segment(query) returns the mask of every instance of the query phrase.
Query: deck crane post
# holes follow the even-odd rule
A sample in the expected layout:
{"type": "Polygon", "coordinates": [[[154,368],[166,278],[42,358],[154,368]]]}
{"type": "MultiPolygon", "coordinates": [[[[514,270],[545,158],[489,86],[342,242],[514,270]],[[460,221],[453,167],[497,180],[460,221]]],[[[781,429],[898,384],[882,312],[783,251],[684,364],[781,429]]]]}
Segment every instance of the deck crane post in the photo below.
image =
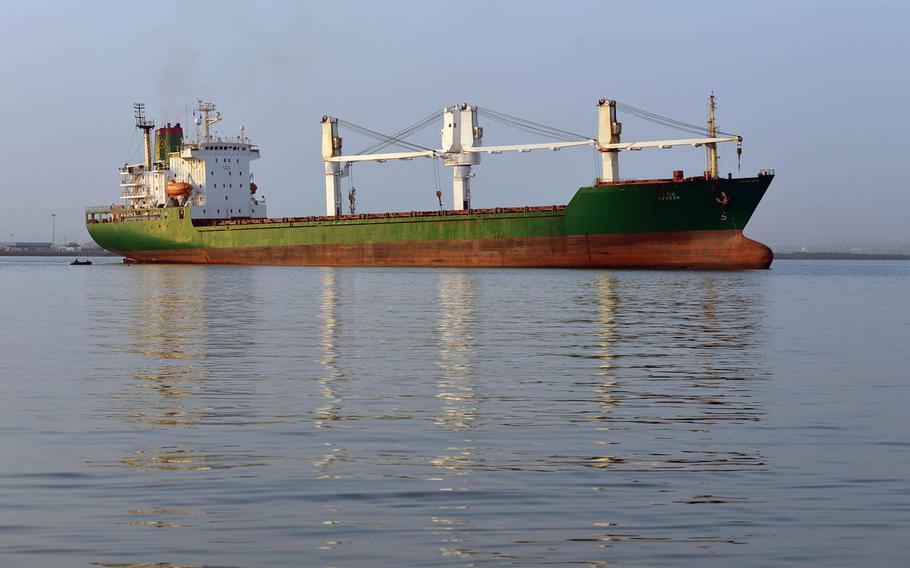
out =
{"type": "Polygon", "coordinates": [[[601,182],[613,182],[619,180],[619,150],[614,148],[608,148],[607,145],[620,143],[621,129],[622,125],[616,119],[616,101],[600,98],[597,104],[598,110],[598,136],[597,140],[598,148],[601,154],[601,182]]]}
{"type": "MultiPolygon", "coordinates": [[[[326,181],[326,212],[328,216],[341,216],[341,196],[340,177],[347,176],[347,168],[341,165],[364,161],[410,160],[417,157],[435,158],[442,157],[445,165],[453,167],[453,210],[467,210],[471,208],[470,180],[473,175],[472,166],[480,163],[480,153],[499,154],[506,151],[527,152],[546,149],[553,151],[571,147],[594,146],[601,154],[601,176],[595,183],[619,182],[618,152],[625,150],[640,150],[646,148],[666,149],[676,146],[707,147],[715,156],[711,163],[716,177],[716,143],[742,142],[742,137],[734,135],[717,137],[716,125],[709,126],[710,137],[632,142],[620,142],[622,124],[616,120],[617,101],[601,98],[598,102],[598,138],[525,144],[482,146],[483,129],[477,125],[477,107],[465,104],[446,107],[442,112],[441,148],[369,154],[342,155],[342,142],[338,134],[338,118],[326,116],[322,118],[322,151],[326,181]]],[[[395,138],[387,136],[387,141],[395,138]]]]}
{"type": "Polygon", "coordinates": [[[480,163],[480,154],[470,150],[482,144],[482,129],[477,126],[476,107],[465,104],[445,108],[443,112],[443,128],[441,132],[441,149],[444,156],[444,164],[453,167],[453,210],[466,210],[471,209],[470,180],[473,175],[472,166],[480,163]]]}
{"type": "Polygon", "coordinates": [[[323,115],[322,122],[322,154],[324,162],[326,209],[326,216],[338,216],[342,214],[342,202],[341,179],[347,171],[342,168],[341,162],[329,160],[341,154],[342,148],[342,139],[338,134],[338,119],[323,115]]]}

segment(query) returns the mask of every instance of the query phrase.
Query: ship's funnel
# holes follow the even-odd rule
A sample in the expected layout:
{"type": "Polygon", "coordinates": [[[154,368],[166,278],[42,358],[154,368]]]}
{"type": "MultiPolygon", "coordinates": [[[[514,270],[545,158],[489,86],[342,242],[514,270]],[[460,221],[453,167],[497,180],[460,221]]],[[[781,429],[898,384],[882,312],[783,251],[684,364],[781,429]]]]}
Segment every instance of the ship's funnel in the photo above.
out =
{"type": "Polygon", "coordinates": [[[156,144],[155,161],[165,163],[169,163],[169,155],[173,152],[179,152],[182,142],[183,132],[180,123],[173,126],[169,124],[165,127],[156,130],[156,144]]]}

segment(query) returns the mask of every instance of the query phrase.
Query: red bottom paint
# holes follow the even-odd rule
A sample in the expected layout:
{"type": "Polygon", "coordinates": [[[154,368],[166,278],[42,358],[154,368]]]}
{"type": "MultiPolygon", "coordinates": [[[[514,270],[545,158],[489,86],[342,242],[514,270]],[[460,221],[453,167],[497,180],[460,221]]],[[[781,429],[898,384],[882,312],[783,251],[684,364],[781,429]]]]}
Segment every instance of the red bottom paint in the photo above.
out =
{"type": "Polygon", "coordinates": [[[281,265],[368,266],[514,267],[619,268],[694,269],[767,269],[774,258],[771,249],[742,235],[740,230],[717,231],[703,231],[586,235],[548,237],[426,241],[229,248],[204,248],[134,251],[121,251],[125,257],[136,262],[281,265]]]}

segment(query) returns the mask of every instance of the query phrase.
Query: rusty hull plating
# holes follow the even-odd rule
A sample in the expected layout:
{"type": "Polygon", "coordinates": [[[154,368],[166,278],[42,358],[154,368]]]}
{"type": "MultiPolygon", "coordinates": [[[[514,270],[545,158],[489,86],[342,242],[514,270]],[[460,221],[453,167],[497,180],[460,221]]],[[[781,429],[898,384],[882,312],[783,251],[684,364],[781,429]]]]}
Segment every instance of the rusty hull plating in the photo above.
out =
{"type": "Polygon", "coordinates": [[[774,176],[764,172],[756,177],[732,179],[681,178],[610,183],[581,188],[567,206],[501,208],[484,210],[412,212],[274,219],[192,220],[188,207],[169,207],[137,211],[122,209],[87,213],[87,226],[94,239],[104,248],[137,262],[362,266],[539,267],[713,269],[768,269],[774,257],[769,247],[745,237],[742,232],[774,176]]]}

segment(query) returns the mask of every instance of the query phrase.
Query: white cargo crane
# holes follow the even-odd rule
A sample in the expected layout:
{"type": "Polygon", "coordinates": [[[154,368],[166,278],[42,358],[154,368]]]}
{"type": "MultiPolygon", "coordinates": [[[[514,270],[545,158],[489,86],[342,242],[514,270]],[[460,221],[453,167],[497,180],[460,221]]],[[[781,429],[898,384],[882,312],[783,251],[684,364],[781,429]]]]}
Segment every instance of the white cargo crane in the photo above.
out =
{"type": "Polygon", "coordinates": [[[542,143],[482,146],[483,129],[478,126],[478,114],[485,114],[478,107],[467,104],[451,106],[396,135],[388,136],[341,121],[345,125],[354,127],[381,140],[374,148],[397,145],[414,149],[403,152],[366,153],[351,155],[342,155],[342,140],[338,133],[339,119],[327,115],[322,117],[322,152],[326,182],[326,216],[341,216],[342,202],[340,179],[348,174],[348,168],[352,163],[367,161],[410,160],[414,158],[442,158],[444,165],[453,167],[453,208],[458,211],[471,209],[470,179],[473,175],[471,167],[480,163],[480,154],[499,154],[503,152],[526,152],[545,149],[553,151],[571,147],[592,146],[601,154],[601,175],[594,183],[610,183],[620,181],[618,153],[624,150],[638,151],[647,148],[665,149],[677,146],[706,146],[708,152],[705,176],[712,179],[717,177],[716,144],[727,142],[742,143],[742,137],[731,134],[719,137],[714,120],[714,98],[711,94],[707,137],[634,142],[626,143],[620,141],[622,124],[616,120],[617,106],[637,117],[693,132],[706,132],[704,128],[671,119],[603,98],[598,101],[598,138],[590,138],[487,110],[485,115],[500,122],[513,122],[517,126],[536,132],[574,136],[576,140],[559,140],[542,143]],[[424,148],[405,141],[401,134],[414,132],[440,116],[443,120],[440,149],[424,148]]]}

